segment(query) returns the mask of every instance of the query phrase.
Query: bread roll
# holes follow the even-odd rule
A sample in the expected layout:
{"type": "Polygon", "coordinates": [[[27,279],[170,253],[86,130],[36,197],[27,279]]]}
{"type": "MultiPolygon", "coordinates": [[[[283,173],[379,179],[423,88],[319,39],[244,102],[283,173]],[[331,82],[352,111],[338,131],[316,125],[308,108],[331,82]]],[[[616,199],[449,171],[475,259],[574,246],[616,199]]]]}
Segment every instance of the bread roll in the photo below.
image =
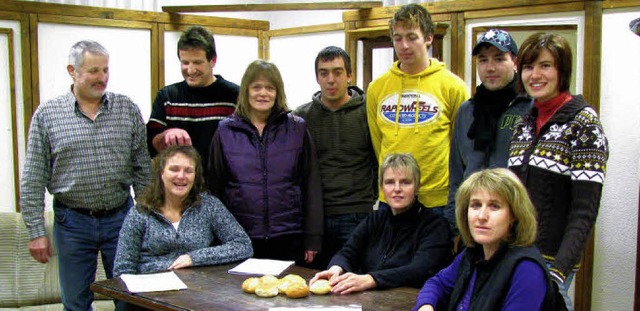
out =
{"type": "Polygon", "coordinates": [[[258,278],[258,284],[255,290],[255,294],[261,297],[265,297],[265,298],[277,296],[279,292],[278,291],[278,278],[272,275],[266,275],[258,278]]]}
{"type": "Polygon", "coordinates": [[[242,283],[242,290],[247,293],[254,294],[257,286],[258,286],[259,282],[258,278],[256,277],[251,277],[247,279],[242,283]]]}
{"type": "Polygon", "coordinates": [[[303,284],[306,288],[306,282],[301,276],[294,274],[289,274],[279,280],[278,289],[280,294],[286,294],[288,287],[292,285],[293,284],[303,284]]]}
{"type": "Polygon", "coordinates": [[[320,279],[311,284],[311,285],[309,289],[313,294],[319,295],[323,295],[327,294],[331,291],[332,287],[332,286],[329,285],[329,281],[325,279],[320,279]]]}
{"type": "Polygon", "coordinates": [[[295,281],[289,285],[286,289],[285,293],[288,298],[300,298],[308,296],[309,292],[309,288],[307,286],[305,281],[305,283],[295,282],[295,281]]]}

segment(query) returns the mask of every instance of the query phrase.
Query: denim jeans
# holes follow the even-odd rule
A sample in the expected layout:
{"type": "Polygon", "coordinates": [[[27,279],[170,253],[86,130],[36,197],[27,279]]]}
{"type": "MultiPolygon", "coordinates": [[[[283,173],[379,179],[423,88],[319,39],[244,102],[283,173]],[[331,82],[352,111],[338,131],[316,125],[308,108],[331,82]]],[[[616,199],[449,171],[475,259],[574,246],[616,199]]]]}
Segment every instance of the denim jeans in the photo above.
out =
{"type": "MultiPolygon", "coordinates": [[[[568,293],[569,289],[574,277],[575,273],[574,271],[571,271],[567,276],[564,283],[557,283],[559,291],[563,298],[567,309],[569,311],[574,311],[574,307],[573,307],[571,299],[568,293]]],[[[552,262],[548,261],[546,261],[547,267],[551,269],[552,262]]]]}
{"type": "Polygon", "coordinates": [[[312,268],[323,270],[326,269],[332,257],[339,251],[349,238],[355,229],[362,220],[366,218],[369,213],[350,213],[346,214],[330,215],[325,216],[325,226],[323,238],[323,244],[322,249],[312,264],[312,268]]]}
{"type": "Polygon", "coordinates": [[[63,205],[59,201],[54,201],[54,213],[55,217],[54,232],[55,245],[59,260],[59,275],[62,299],[64,310],[90,310],[94,295],[89,289],[90,284],[94,282],[96,273],[98,252],[100,252],[107,278],[112,278],[116,250],[120,228],[129,209],[134,204],[130,196],[125,203],[115,213],[101,217],[94,217],[80,213],[63,205]]]}

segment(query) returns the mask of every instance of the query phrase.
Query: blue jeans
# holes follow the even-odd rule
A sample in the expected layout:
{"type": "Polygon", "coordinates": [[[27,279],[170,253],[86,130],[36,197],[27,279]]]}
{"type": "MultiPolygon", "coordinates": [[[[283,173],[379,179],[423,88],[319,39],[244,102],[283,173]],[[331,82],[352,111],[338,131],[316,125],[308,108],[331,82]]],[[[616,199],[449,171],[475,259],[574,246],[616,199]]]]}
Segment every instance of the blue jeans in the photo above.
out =
{"type": "MultiPolygon", "coordinates": [[[[564,283],[556,283],[558,286],[559,291],[563,298],[567,309],[569,311],[574,311],[574,307],[573,307],[571,299],[568,293],[568,291],[573,280],[575,273],[576,272],[571,271],[567,276],[564,283]]],[[[551,267],[552,262],[548,261],[545,260],[546,263],[548,268],[552,268],[551,267]]]]}
{"type": "Polygon", "coordinates": [[[94,282],[96,273],[98,252],[102,254],[102,259],[107,278],[112,278],[116,250],[120,229],[129,209],[134,204],[130,196],[125,203],[116,211],[112,214],[101,217],[94,217],[80,213],[63,205],[59,201],[54,201],[54,213],[55,217],[54,232],[55,245],[59,260],[59,275],[62,299],[64,310],[90,310],[94,295],[89,289],[90,284],[94,282]]]}
{"type": "Polygon", "coordinates": [[[349,238],[359,223],[367,217],[370,213],[347,213],[349,214],[327,215],[324,220],[325,225],[322,250],[316,257],[311,266],[316,269],[322,270],[326,269],[332,257],[339,251],[349,238]]]}

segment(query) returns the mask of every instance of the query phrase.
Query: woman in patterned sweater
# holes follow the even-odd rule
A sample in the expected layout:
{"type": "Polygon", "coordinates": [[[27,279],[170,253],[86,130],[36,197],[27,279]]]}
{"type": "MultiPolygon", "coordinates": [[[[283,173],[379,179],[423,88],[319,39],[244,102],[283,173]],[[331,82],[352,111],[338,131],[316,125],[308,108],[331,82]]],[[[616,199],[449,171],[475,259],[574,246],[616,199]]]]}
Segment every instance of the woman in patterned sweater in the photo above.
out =
{"type": "Polygon", "coordinates": [[[537,33],[524,40],[517,57],[520,91],[526,91],[534,100],[534,107],[515,128],[510,147],[509,168],[518,175],[526,187],[538,212],[538,234],[537,243],[549,267],[552,278],[557,282],[569,310],[573,310],[567,291],[578,266],[581,254],[596,218],[601,196],[609,150],[602,126],[595,110],[591,108],[581,95],[571,95],[569,91],[572,68],[572,55],[570,47],[566,39],[555,34],[537,33]]]}
{"type": "Polygon", "coordinates": [[[142,195],[135,208],[131,209],[123,224],[117,249],[114,271],[114,275],[149,273],[196,266],[221,264],[240,260],[251,257],[253,253],[250,240],[246,233],[234,218],[217,198],[202,192],[205,190],[201,160],[196,150],[190,146],[172,146],[160,153],[153,161],[151,184],[142,195]]]}

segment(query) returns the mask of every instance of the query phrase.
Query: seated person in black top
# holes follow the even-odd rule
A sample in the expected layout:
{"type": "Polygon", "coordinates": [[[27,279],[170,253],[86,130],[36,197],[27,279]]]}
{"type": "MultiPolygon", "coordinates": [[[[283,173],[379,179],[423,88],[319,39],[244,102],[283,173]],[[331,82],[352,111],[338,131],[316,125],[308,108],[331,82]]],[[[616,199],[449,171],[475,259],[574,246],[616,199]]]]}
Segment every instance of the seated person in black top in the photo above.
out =
{"type": "Polygon", "coordinates": [[[351,237],[340,251],[330,261],[328,270],[318,272],[310,282],[310,286],[319,279],[327,279],[332,287],[332,294],[347,294],[375,288],[391,288],[405,286],[419,287],[430,277],[449,264],[451,257],[451,233],[446,220],[421,204],[417,199],[420,177],[420,171],[417,163],[411,154],[388,154],[381,166],[379,180],[387,203],[381,202],[378,211],[369,215],[355,230],[351,237]]]}

